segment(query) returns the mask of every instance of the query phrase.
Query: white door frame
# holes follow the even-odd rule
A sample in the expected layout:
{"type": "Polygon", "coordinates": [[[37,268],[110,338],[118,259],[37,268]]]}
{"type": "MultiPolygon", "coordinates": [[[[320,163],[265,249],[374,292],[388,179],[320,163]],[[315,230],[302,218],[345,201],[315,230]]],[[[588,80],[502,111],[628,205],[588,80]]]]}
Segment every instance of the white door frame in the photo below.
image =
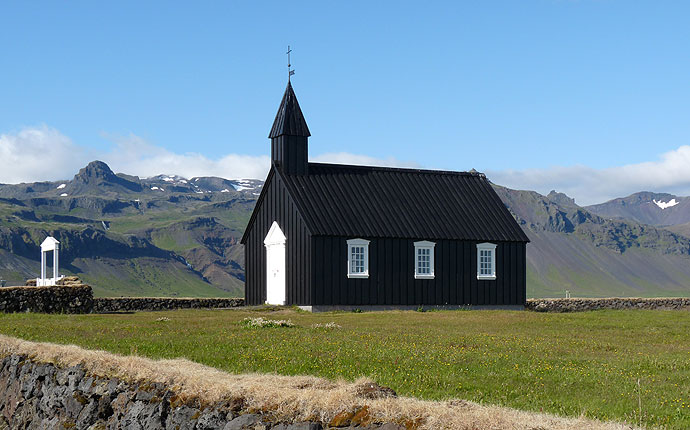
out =
{"type": "Polygon", "coordinates": [[[286,238],[276,221],[274,221],[264,241],[266,252],[266,304],[284,305],[286,300],[286,247],[285,249],[286,238]]]}

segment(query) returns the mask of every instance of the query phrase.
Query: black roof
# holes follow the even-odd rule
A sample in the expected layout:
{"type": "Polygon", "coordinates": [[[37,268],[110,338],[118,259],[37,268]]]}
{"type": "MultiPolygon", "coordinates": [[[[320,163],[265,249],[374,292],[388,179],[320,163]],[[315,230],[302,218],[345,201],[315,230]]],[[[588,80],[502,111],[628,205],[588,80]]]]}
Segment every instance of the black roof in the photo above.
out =
{"type": "Polygon", "coordinates": [[[456,172],[314,163],[309,163],[307,175],[287,175],[276,166],[271,169],[283,178],[309,230],[314,235],[340,236],[370,238],[381,237],[399,238],[529,242],[528,238],[493,189],[485,175],[475,172],[456,172]]]}
{"type": "Polygon", "coordinates": [[[272,138],[284,135],[309,137],[310,133],[305,119],[302,113],[295,94],[292,87],[289,80],[287,86],[268,138],[272,138]]]}

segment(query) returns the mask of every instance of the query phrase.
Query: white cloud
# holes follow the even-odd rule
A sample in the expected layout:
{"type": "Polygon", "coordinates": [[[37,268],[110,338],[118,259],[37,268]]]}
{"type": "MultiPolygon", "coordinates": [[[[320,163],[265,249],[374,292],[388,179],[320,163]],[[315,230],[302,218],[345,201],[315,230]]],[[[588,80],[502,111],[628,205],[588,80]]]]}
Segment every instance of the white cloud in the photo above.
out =
{"type": "MultiPolygon", "coordinates": [[[[145,177],[161,174],[177,175],[189,178],[196,176],[216,176],[231,179],[247,178],[264,179],[270,166],[270,157],[230,154],[217,159],[212,159],[197,153],[178,154],[151,144],[136,135],[107,137],[115,144],[109,151],[97,151],[78,145],[54,128],[38,126],[0,135],[0,183],[13,183],[68,179],[91,160],[99,159],[109,164],[114,171],[145,177]]],[[[566,193],[582,205],[592,204],[642,191],[668,192],[679,195],[690,195],[690,146],[686,145],[660,155],[658,160],[636,164],[600,169],[583,166],[557,166],[543,169],[487,171],[487,175],[493,182],[516,189],[534,190],[544,194],[553,189],[566,193]]],[[[364,155],[342,152],[321,154],[310,160],[320,162],[419,168],[418,163],[402,161],[392,158],[380,159],[364,155]]]]}
{"type": "Polygon", "coordinates": [[[108,136],[115,146],[109,151],[97,151],[73,143],[71,139],[53,128],[45,126],[25,128],[14,134],[0,134],[0,183],[11,183],[60,180],[70,178],[89,162],[98,159],[104,161],[115,171],[145,177],[161,174],[173,174],[187,177],[200,176],[216,176],[230,179],[245,178],[265,178],[270,165],[270,157],[235,154],[229,154],[217,159],[211,159],[198,153],[176,154],[164,148],[152,145],[140,137],[133,135],[124,137],[108,136]]]}
{"type": "MultiPolygon", "coordinates": [[[[212,159],[198,153],[179,154],[151,144],[141,137],[134,135],[123,136],[103,135],[114,144],[109,151],[96,151],[74,144],[70,138],[62,134],[58,130],[45,126],[21,129],[18,133],[0,135],[0,183],[11,183],[66,179],[70,178],[90,161],[97,159],[104,161],[115,171],[143,177],[148,177],[162,174],[177,175],[189,178],[197,176],[215,176],[230,179],[250,178],[255,179],[264,179],[270,167],[270,157],[238,154],[229,154],[217,159],[212,159]]],[[[399,161],[393,158],[379,159],[367,156],[341,152],[318,155],[313,161],[349,164],[392,166],[397,167],[419,167],[416,163],[399,161]]]]}
{"type": "Polygon", "coordinates": [[[196,153],[177,154],[161,147],[152,145],[138,136],[132,135],[126,137],[109,136],[115,145],[114,149],[108,153],[103,155],[102,159],[115,171],[145,177],[155,176],[160,174],[177,175],[189,178],[197,176],[215,176],[229,179],[252,178],[264,179],[270,167],[270,156],[255,156],[236,154],[228,154],[219,159],[211,159],[200,154],[196,153]]]}
{"type": "Polygon", "coordinates": [[[667,192],[682,195],[690,195],[690,146],[684,145],[674,150],[661,154],[658,160],[603,169],[596,169],[584,166],[556,167],[541,169],[494,171],[486,171],[487,175],[493,182],[510,188],[534,190],[543,194],[555,189],[575,198],[577,203],[581,205],[600,203],[618,197],[622,197],[641,191],[667,192]]]}
{"type": "Polygon", "coordinates": [[[72,176],[89,161],[90,151],[76,145],[68,138],[55,129],[45,126],[26,128],[14,134],[0,134],[0,183],[13,183],[55,180],[72,176]]]}

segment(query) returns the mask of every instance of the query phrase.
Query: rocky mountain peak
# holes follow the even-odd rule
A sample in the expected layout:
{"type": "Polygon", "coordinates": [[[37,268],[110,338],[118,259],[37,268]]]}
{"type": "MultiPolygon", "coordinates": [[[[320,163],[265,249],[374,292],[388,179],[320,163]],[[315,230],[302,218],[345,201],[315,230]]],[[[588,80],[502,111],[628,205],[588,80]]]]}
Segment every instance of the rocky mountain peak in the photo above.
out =
{"type": "Polygon", "coordinates": [[[589,211],[608,218],[616,218],[632,220],[646,224],[661,226],[684,224],[690,222],[690,199],[686,197],[680,197],[672,194],[643,191],[621,198],[614,199],[603,203],[586,207],[589,211]]]}
{"type": "Polygon", "coordinates": [[[83,168],[75,175],[74,180],[77,181],[88,184],[94,181],[114,181],[117,177],[107,164],[101,161],[96,160],[91,162],[85,167],[83,168]]]}
{"type": "MultiPolygon", "coordinates": [[[[88,190],[94,187],[104,187],[108,188],[117,187],[121,187],[129,191],[138,192],[142,190],[141,184],[131,180],[117,176],[106,163],[97,160],[91,162],[77,173],[74,178],[73,183],[75,190],[86,186],[88,190]]],[[[85,191],[83,189],[79,191],[85,191]]]]}
{"type": "Polygon", "coordinates": [[[577,206],[574,199],[568,196],[564,193],[558,192],[552,189],[546,197],[553,202],[559,205],[567,207],[577,206]]]}

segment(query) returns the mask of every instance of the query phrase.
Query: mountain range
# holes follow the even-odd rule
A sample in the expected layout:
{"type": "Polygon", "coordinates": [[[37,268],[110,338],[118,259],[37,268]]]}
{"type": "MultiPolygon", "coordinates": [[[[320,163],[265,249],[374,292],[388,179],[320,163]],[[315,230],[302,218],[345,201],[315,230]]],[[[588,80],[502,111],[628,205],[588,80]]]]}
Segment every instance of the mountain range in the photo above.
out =
{"type": "MultiPolygon", "coordinates": [[[[61,273],[77,275],[92,285],[97,296],[243,296],[243,247],[238,243],[263,184],[260,180],[229,180],[213,177],[184,178],[168,175],[144,178],[113,172],[105,163],[94,161],[81,170],[70,180],[24,184],[0,184],[0,277],[15,285],[37,275],[39,267],[39,244],[49,234],[61,241],[61,273]]],[[[528,249],[528,297],[562,297],[567,289],[572,296],[689,296],[690,290],[690,198],[644,192],[592,206],[580,207],[567,195],[553,191],[545,196],[532,191],[522,191],[494,185],[496,191],[531,239],[528,249]]]]}
{"type": "MultiPolygon", "coordinates": [[[[531,241],[527,249],[528,271],[528,297],[564,297],[566,289],[574,297],[640,296],[647,297],[674,296],[690,296],[690,239],[674,226],[651,225],[632,219],[599,215],[590,207],[580,207],[570,198],[564,194],[553,191],[545,196],[532,191],[521,191],[495,186],[496,191],[524,229],[531,241]]],[[[649,211],[662,218],[660,212],[666,210],[656,206],[649,211]]],[[[665,201],[686,199],[663,194],[665,201]]],[[[650,206],[641,198],[638,204],[642,206],[650,206]]],[[[651,201],[660,196],[648,193],[651,201]]],[[[608,202],[597,207],[604,207],[608,202]]]]}
{"type": "Polygon", "coordinates": [[[238,242],[262,187],[262,180],[229,180],[213,177],[182,178],[177,176],[162,175],[145,179],[123,174],[115,174],[104,162],[94,161],[81,170],[70,180],[11,185],[0,185],[0,277],[15,284],[38,274],[39,244],[49,234],[61,241],[61,272],[78,275],[93,286],[95,294],[102,296],[132,295],[141,296],[243,296],[243,251],[238,242]]]}
{"type": "Polygon", "coordinates": [[[679,197],[671,194],[663,193],[639,192],[624,198],[619,198],[597,205],[588,206],[586,209],[603,217],[633,220],[642,223],[663,227],[669,230],[690,237],[690,197],[679,197]]]}

